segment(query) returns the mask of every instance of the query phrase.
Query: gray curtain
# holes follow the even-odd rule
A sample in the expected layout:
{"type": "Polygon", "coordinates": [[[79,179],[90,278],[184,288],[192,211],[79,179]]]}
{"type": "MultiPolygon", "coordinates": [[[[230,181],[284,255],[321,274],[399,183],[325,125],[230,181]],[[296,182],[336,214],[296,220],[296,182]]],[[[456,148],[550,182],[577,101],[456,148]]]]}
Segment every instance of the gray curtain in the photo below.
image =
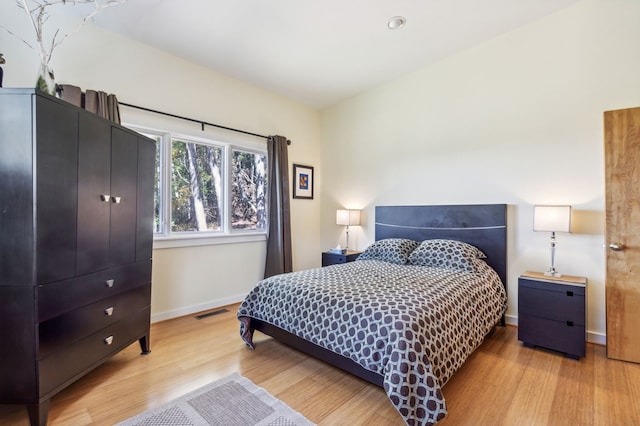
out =
{"type": "Polygon", "coordinates": [[[288,154],[287,145],[291,142],[282,136],[270,136],[267,142],[268,148],[268,166],[269,174],[268,178],[269,198],[269,224],[267,242],[266,260],[264,278],[292,271],[291,227],[290,222],[290,204],[288,154]]]}
{"type": "Polygon", "coordinates": [[[116,96],[112,94],[108,94],[102,91],[87,90],[85,96],[85,102],[83,106],[86,110],[90,111],[102,117],[117,123],[121,124],[118,102],[116,96]]]}

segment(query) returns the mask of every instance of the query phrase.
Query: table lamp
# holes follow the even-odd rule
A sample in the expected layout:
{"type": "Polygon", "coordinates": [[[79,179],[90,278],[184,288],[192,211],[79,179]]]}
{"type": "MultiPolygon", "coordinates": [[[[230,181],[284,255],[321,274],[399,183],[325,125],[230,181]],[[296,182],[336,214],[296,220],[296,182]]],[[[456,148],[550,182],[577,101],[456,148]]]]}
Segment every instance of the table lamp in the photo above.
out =
{"type": "Polygon", "coordinates": [[[336,224],[346,226],[346,241],[345,250],[348,250],[349,242],[349,226],[356,226],[360,225],[360,210],[352,210],[340,209],[336,211],[336,224]]]}
{"type": "Polygon", "coordinates": [[[533,230],[540,232],[551,232],[550,247],[551,245],[551,267],[543,274],[550,276],[558,277],[562,275],[555,270],[555,255],[556,241],[555,232],[562,232],[570,233],[571,215],[571,206],[536,205],[534,208],[534,217],[533,230]]]}

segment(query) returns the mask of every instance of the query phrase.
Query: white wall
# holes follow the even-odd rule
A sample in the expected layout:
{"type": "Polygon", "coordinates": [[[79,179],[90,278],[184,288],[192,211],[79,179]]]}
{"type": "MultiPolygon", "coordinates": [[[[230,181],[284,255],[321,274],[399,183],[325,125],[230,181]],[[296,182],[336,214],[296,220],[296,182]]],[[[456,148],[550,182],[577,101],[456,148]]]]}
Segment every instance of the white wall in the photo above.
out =
{"type": "Polygon", "coordinates": [[[550,264],[549,235],[532,231],[533,204],[571,204],[574,208],[574,234],[558,234],[556,266],[563,274],[588,276],[588,328],[591,340],[604,342],[605,324],[604,285],[604,225],[603,111],[640,105],[640,2],[636,0],[585,0],[548,17],[342,103],[323,112],[322,122],[324,178],[323,183],[322,245],[326,248],[344,240],[342,229],[334,224],[336,207],[364,208],[364,226],[351,229],[351,245],[363,250],[373,239],[374,205],[506,203],[510,205],[508,290],[510,295],[508,314],[513,322],[517,314],[517,276],[525,270],[545,271],[550,264]]]}
{"type": "MultiPolygon", "coordinates": [[[[605,333],[603,228],[604,194],[602,111],[640,105],[640,3],[636,0],[584,0],[549,17],[354,98],[320,113],[288,100],[89,25],[70,37],[57,51],[52,62],[58,81],[118,94],[119,100],[264,134],[283,134],[291,139],[290,162],[315,166],[315,200],[292,200],[294,270],[319,266],[319,252],[344,240],[344,232],[334,224],[336,207],[364,208],[363,227],[351,229],[351,247],[362,249],[373,240],[373,206],[386,204],[509,203],[509,316],[517,316],[517,276],[526,269],[545,270],[549,265],[548,235],[531,232],[532,204],[569,203],[575,207],[574,235],[558,235],[557,267],[562,273],[589,277],[588,328],[596,341],[605,333]]],[[[154,250],[153,315],[155,320],[224,304],[244,294],[263,274],[264,242],[190,248],[154,250]]],[[[6,57],[5,87],[30,87],[35,82],[38,54],[0,28],[0,50],[6,57]]],[[[31,42],[32,36],[26,18],[12,1],[0,2],[1,23],[31,42]]],[[[123,110],[123,120],[139,119],[131,111],[123,110]]],[[[66,17],[49,23],[67,24],[66,17]]]]}
{"type": "MultiPolygon", "coordinates": [[[[89,24],[66,40],[57,50],[51,64],[58,82],[115,93],[120,101],[266,135],[281,134],[293,141],[289,149],[289,162],[315,166],[320,176],[320,118],[318,112],[289,100],[211,71],[131,40],[116,35],[89,24]]],[[[218,306],[241,299],[262,276],[264,268],[265,242],[259,242],[154,250],[152,305],[152,321],[218,306]]],[[[292,200],[292,227],[295,270],[320,265],[320,185],[317,180],[315,200],[292,200]]],[[[29,48],[19,39],[0,29],[0,51],[6,57],[4,87],[34,87],[39,61],[37,53],[29,48]]],[[[31,43],[34,37],[26,16],[13,1],[1,1],[0,7],[1,24],[31,43]]],[[[128,123],[157,122],[158,118],[141,115],[133,110],[122,107],[122,121],[128,123]]],[[[71,28],[76,22],[64,16],[53,16],[44,28],[71,28]]],[[[187,126],[184,122],[168,121],[173,126],[178,126],[197,136],[202,134],[198,125],[187,126]]],[[[207,129],[207,133],[229,140],[237,135],[207,129]]]]}

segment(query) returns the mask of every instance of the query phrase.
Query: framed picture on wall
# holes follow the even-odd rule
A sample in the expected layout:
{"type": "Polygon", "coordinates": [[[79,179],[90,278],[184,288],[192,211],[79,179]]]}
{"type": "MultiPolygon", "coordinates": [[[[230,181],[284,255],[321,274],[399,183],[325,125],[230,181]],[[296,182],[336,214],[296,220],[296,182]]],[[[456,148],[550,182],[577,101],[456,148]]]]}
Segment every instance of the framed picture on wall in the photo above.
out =
{"type": "Polygon", "coordinates": [[[296,164],[293,164],[293,198],[308,199],[313,199],[314,177],[313,175],[314,171],[313,167],[296,164]]]}

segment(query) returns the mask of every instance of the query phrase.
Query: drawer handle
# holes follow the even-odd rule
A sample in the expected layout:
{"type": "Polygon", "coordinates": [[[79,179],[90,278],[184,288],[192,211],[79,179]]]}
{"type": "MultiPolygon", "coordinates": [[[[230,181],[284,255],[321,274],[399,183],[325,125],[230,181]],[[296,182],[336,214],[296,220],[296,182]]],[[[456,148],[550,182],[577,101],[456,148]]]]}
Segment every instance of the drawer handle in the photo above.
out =
{"type": "Polygon", "coordinates": [[[100,197],[101,201],[105,202],[109,202],[110,198],[110,195],[108,194],[104,194],[100,195],[100,197]]]}
{"type": "Polygon", "coordinates": [[[114,285],[114,279],[110,279],[105,282],[105,283],[107,287],[112,288],[114,285]]]}
{"type": "Polygon", "coordinates": [[[121,197],[119,196],[113,196],[112,198],[112,202],[117,204],[121,203],[121,197]]]}
{"type": "Polygon", "coordinates": [[[574,292],[572,291],[566,291],[566,295],[570,297],[573,297],[574,296],[574,292]]]}
{"type": "Polygon", "coordinates": [[[104,339],[105,344],[110,345],[113,343],[113,339],[114,339],[113,335],[109,336],[104,339]]]}
{"type": "Polygon", "coordinates": [[[114,307],[108,307],[110,308],[106,308],[105,311],[104,311],[107,316],[112,316],[114,311],[114,307]]]}
{"type": "Polygon", "coordinates": [[[566,321],[566,325],[570,327],[573,327],[574,325],[573,321],[566,321]]]}

